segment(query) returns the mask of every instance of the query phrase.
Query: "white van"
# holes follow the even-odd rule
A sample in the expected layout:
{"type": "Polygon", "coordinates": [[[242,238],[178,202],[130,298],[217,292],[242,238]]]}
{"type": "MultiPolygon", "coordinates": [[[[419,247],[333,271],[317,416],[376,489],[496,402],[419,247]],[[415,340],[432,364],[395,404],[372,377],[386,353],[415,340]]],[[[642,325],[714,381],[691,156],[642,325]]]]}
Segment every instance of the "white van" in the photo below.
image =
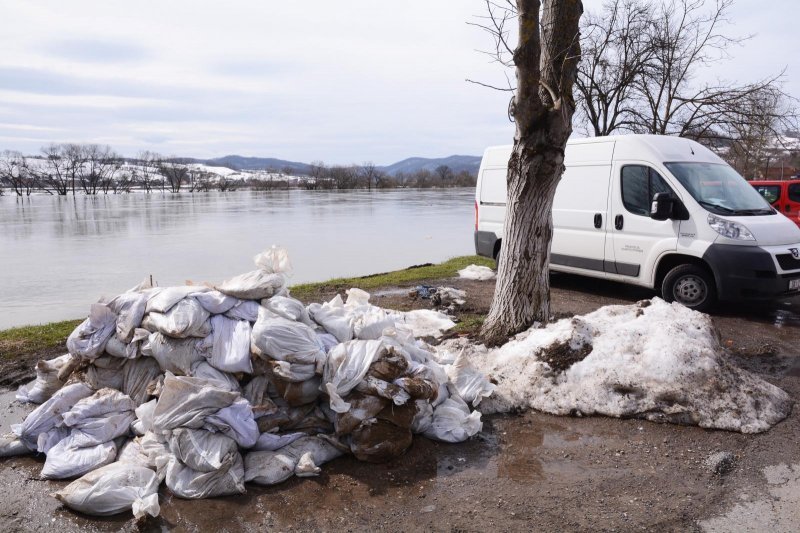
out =
{"type": "MultiPolygon", "coordinates": [[[[558,186],[553,205],[554,234],[551,249],[550,270],[608,279],[656,289],[666,301],[677,301],[698,311],[710,308],[716,300],[771,299],[800,293],[800,228],[774,209],[739,175],[712,151],[693,141],[676,137],[641,135],[574,139],[567,144],[564,174],[558,186]]],[[[512,146],[490,147],[484,153],[476,186],[475,245],[477,254],[496,259],[500,250],[506,206],[506,173],[512,146]]]]}

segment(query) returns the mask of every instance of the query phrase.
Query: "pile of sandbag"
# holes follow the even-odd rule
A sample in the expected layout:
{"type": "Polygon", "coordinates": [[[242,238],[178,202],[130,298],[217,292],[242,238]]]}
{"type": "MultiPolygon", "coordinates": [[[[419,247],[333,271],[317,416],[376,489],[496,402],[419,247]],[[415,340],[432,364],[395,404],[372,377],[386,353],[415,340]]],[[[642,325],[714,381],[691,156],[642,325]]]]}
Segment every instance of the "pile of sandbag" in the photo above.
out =
{"type": "Polygon", "coordinates": [[[437,337],[455,324],[446,315],[429,309],[401,313],[370,305],[368,293],[354,288],[326,303],[306,306],[290,296],[285,282],[290,267],[285,250],[274,247],[255,257],[257,269],[214,286],[155,287],[146,282],[106,302],[93,304],[88,318],[67,339],[68,355],[37,363],[35,380],[19,388],[18,400],[41,404],[0,443],[0,455],[46,453],[42,479],[78,479],[54,495],[68,506],[85,513],[102,515],[131,510],[138,516],[159,514],[157,491],[162,480],[174,495],[184,498],[202,498],[244,493],[246,483],[275,484],[294,476],[317,476],[323,463],[348,453],[364,461],[381,462],[397,458],[407,450],[415,433],[446,442],[463,441],[481,430],[480,412],[469,409],[494,389],[486,378],[465,365],[441,365],[432,357],[432,347],[417,337],[437,337]]]}

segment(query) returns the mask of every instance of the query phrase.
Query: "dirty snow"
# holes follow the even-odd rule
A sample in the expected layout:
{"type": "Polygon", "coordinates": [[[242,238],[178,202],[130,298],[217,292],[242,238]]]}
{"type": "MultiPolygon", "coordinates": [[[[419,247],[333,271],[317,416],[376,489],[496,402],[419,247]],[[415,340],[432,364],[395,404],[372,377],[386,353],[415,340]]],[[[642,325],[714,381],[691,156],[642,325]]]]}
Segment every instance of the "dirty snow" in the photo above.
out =
{"type": "Polygon", "coordinates": [[[459,277],[467,279],[483,281],[488,280],[495,279],[496,273],[489,268],[490,267],[476,265],[472,264],[458,271],[459,277]]]}

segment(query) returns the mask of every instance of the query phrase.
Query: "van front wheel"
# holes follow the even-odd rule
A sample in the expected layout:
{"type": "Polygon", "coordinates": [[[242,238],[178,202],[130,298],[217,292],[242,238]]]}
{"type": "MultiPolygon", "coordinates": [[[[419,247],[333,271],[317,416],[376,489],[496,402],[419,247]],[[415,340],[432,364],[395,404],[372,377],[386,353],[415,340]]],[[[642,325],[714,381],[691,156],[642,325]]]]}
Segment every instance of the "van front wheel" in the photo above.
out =
{"type": "Polygon", "coordinates": [[[668,302],[677,302],[691,309],[703,312],[710,310],[716,301],[716,289],[713,277],[704,269],[698,266],[690,264],[682,264],[669,271],[663,281],[661,289],[662,297],[668,302]]]}

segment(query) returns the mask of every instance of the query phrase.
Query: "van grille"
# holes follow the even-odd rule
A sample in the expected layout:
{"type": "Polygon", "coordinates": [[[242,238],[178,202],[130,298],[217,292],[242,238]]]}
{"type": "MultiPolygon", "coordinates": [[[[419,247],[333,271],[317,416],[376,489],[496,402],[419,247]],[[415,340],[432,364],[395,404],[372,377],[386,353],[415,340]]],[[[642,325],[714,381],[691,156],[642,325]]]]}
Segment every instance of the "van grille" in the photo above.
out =
{"type": "Polygon", "coordinates": [[[793,258],[792,254],[780,254],[776,255],[778,263],[783,270],[791,270],[800,269],[800,259],[793,258]]]}

